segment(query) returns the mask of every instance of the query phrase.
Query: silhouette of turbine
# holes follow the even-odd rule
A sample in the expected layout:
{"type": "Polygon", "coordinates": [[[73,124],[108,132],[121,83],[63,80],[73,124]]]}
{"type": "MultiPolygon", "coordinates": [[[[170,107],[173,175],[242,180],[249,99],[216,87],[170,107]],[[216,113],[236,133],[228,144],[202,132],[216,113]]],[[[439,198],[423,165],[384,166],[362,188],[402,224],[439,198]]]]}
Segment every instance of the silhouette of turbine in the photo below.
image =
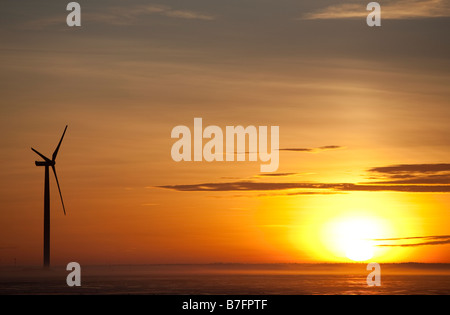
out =
{"type": "Polygon", "coordinates": [[[59,193],[63,208],[64,216],[66,213],[62,195],[56,171],[55,166],[56,162],[55,161],[60,147],[66,131],[68,126],[66,125],[65,129],[59,142],[52,156],[51,160],[33,148],[30,149],[40,156],[44,161],[35,161],[35,166],[44,166],[45,168],[44,200],[44,268],[49,268],[50,264],[50,194],[49,171],[49,167],[51,167],[53,171],[56,181],[58,187],[59,193]]]}

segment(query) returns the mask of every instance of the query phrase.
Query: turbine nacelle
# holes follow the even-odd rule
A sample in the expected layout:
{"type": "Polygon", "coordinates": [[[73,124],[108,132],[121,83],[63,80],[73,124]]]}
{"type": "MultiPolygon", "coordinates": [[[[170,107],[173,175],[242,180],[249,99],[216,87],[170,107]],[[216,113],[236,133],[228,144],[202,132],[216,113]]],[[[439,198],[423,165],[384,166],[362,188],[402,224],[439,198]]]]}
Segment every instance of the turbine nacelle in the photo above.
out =
{"type": "Polygon", "coordinates": [[[43,161],[35,161],[35,165],[38,166],[50,166],[50,167],[55,165],[56,164],[55,161],[49,161],[51,162],[43,161]]]}

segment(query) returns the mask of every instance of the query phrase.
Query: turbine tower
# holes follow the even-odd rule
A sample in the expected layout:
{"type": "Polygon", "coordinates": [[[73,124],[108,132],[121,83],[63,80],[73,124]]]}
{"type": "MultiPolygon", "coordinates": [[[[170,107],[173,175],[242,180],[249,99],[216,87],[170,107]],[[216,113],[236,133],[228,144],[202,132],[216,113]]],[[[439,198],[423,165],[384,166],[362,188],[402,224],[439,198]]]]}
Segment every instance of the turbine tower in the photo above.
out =
{"type": "Polygon", "coordinates": [[[33,148],[30,149],[40,156],[44,161],[35,161],[35,166],[44,166],[45,168],[44,200],[44,261],[44,268],[49,268],[50,264],[50,193],[49,172],[49,168],[51,167],[55,177],[59,192],[60,197],[62,204],[64,215],[66,215],[66,213],[62,195],[56,171],[55,167],[57,155],[66,131],[68,126],[66,125],[65,129],[59,142],[52,156],[51,160],[33,148]]]}

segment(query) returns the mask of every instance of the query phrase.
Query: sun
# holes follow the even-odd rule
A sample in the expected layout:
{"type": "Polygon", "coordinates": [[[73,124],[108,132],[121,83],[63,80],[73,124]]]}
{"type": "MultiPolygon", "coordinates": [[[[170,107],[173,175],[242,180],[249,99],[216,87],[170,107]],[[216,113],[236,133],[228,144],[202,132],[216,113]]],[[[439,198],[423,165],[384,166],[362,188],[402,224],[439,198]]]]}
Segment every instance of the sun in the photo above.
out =
{"type": "Polygon", "coordinates": [[[312,211],[299,211],[297,216],[292,218],[294,223],[289,231],[290,243],[300,254],[305,256],[311,261],[346,263],[345,262],[395,262],[407,259],[407,248],[381,246],[379,239],[394,238],[413,233],[416,229],[410,220],[405,220],[410,210],[404,206],[402,200],[398,201],[396,196],[375,196],[365,193],[357,193],[346,195],[339,195],[320,200],[314,199],[301,206],[312,211]]]}
{"type": "Polygon", "coordinates": [[[360,240],[357,240],[353,241],[349,241],[349,242],[345,244],[346,248],[345,254],[347,258],[348,258],[354,261],[365,261],[370,259],[373,258],[374,252],[374,248],[370,241],[360,240]]]}
{"type": "Polygon", "coordinates": [[[336,251],[353,261],[366,261],[373,258],[376,248],[374,240],[379,237],[382,231],[382,228],[377,221],[369,218],[344,218],[334,221],[328,234],[328,236],[331,240],[336,251]]]}

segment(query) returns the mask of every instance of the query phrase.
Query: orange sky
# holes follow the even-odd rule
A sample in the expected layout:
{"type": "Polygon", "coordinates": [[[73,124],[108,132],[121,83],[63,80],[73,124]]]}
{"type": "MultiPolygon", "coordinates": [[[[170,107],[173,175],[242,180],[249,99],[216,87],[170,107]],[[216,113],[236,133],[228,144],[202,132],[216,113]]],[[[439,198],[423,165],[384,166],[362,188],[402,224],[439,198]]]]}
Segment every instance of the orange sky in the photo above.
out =
{"type": "Polygon", "coordinates": [[[35,166],[31,146],[50,157],[66,124],[68,129],[56,163],[68,216],[63,215],[55,183],[51,177],[52,261],[56,265],[78,260],[81,264],[146,263],[276,262],[349,261],[339,243],[339,225],[357,219],[374,222],[376,231],[366,237],[379,240],[372,258],[378,262],[401,261],[450,262],[450,234],[448,205],[450,201],[450,109],[448,102],[450,98],[450,42],[447,35],[450,12],[444,1],[437,1],[442,17],[412,1],[413,19],[402,17],[394,4],[380,29],[369,28],[358,14],[350,17],[329,9],[330,1],[275,1],[246,6],[237,2],[190,1],[185,3],[133,1],[124,8],[120,0],[82,5],[82,28],[73,30],[64,25],[66,12],[51,2],[43,6],[31,1],[26,5],[8,4],[2,12],[0,63],[1,96],[0,138],[0,265],[42,263],[43,203],[44,170],[35,166]],[[171,157],[171,129],[180,124],[193,128],[194,117],[202,117],[204,125],[280,126],[280,167],[275,174],[260,176],[260,162],[174,162],[171,157]]]}

